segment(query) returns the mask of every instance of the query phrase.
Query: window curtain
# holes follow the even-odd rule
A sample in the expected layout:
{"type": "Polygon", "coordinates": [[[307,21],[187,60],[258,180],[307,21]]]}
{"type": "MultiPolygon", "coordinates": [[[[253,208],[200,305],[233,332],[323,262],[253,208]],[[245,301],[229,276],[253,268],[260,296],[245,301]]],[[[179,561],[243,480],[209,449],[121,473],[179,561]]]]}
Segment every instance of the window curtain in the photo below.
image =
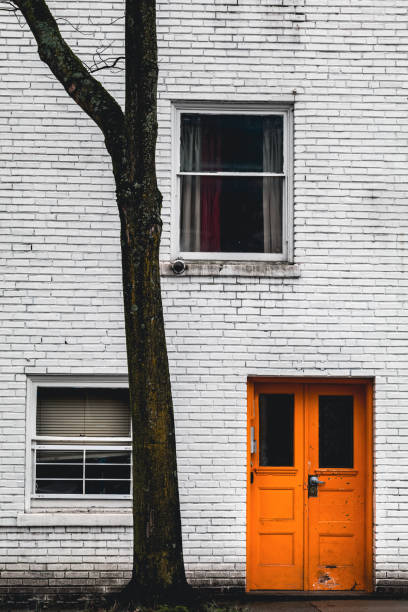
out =
{"type": "MultiPolygon", "coordinates": [[[[181,249],[184,251],[200,251],[200,229],[201,225],[200,218],[200,176],[183,176],[181,182],[181,249]]],[[[181,141],[181,170],[187,172],[196,171],[200,171],[201,143],[201,129],[200,120],[194,121],[182,122],[181,141]]]]}
{"type": "MultiPolygon", "coordinates": [[[[263,177],[263,208],[264,230],[264,253],[282,252],[282,179],[277,177],[263,177]]],[[[283,151],[282,132],[276,128],[274,119],[269,117],[264,119],[263,130],[263,172],[281,172],[283,156],[283,151]]]]}
{"type": "MultiPolygon", "coordinates": [[[[212,252],[221,251],[220,205],[221,189],[221,183],[222,179],[219,177],[202,176],[201,179],[201,204],[200,211],[201,221],[200,244],[201,251],[212,252]]],[[[216,121],[207,121],[203,127],[202,134],[202,163],[204,168],[210,168],[213,170],[221,170],[221,138],[218,130],[216,121]]]]}

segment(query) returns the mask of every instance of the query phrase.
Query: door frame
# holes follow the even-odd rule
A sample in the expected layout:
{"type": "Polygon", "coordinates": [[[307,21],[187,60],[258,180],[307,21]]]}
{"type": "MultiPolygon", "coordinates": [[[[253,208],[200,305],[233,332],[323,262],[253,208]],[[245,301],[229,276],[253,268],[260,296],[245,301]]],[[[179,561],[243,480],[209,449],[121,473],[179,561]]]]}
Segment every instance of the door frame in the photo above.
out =
{"type": "MultiPolygon", "coordinates": [[[[259,383],[316,384],[359,385],[364,386],[365,392],[366,428],[366,466],[367,482],[365,500],[366,504],[365,511],[365,560],[367,592],[373,592],[374,588],[373,563],[373,541],[374,535],[373,530],[374,508],[373,497],[374,493],[373,476],[373,406],[374,378],[368,378],[312,377],[250,376],[247,380],[247,480],[246,503],[246,584],[245,588],[246,592],[258,592],[249,590],[250,566],[249,561],[250,539],[249,518],[251,514],[250,476],[251,472],[251,453],[250,422],[255,410],[255,386],[259,383]]],[[[304,529],[304,586],[303,591],[307,591],[307,580],[309,571],[308,564],[308,551],[307,546],[308,530],[304,529]]],[[[271,589],[271,593],[277,591],[271,589]]]]}

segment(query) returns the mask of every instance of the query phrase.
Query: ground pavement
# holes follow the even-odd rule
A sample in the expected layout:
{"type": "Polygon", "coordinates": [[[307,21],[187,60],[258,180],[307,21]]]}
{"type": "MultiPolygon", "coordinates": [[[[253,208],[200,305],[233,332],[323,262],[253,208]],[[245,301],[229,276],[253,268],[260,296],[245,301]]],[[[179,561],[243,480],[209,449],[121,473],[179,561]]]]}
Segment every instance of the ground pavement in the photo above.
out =
{"type": "Polygon", "coordinates": [[[248,602],[244,607],[250,612],[301,612],[305,611],[312,612],[401,612],[408,612],[408,600],[345,600],[319,600],[312,601],[290,601],[282,602],[264,601],[248,602]]]}

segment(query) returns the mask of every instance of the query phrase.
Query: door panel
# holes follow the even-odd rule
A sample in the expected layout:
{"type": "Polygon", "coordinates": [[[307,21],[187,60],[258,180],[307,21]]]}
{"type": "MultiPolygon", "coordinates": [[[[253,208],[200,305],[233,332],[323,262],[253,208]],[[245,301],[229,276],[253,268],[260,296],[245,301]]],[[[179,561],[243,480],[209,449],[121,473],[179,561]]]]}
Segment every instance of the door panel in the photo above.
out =
{"type": "Polygon", "coordinates": [[[367,440],[366,389],[364,385],[321,383],[274,383],[258,383],[253,389],[249,406],[249,426],[252,433],[251,451],[249,455],[248,503],[248,541],[247,590],[365,590],[369,588],[368,580],[367,537],[364,520],[367,516],[366,491],[371,474],[367,474],[367,440]],[[309,487],[310,476],[320,482],[309,487]]]}
{"type": "Polygon", "coordinates": [[[349,385],[307,385],[305,390],[308,416],[308,474],[315,474],[323,484],[318,484],[318,497],[308,497],[309,551],[309,577],[308,590],[365,590],[365,536],[364,529],[365,499],[365,472],[366,458],[364,417],[365,413],[364,391],[361,387],[349,385]]]}
{"type": "Polygon", "coordinates": [[[303,589],[303,445],[304,434],[303,423],[303,394],[301,385],[292,385],[288,387],[261,385],[256,389],[255,400],[256,410],[251,421],[257,443],[257,447],[251,458],[253,518],[250,523],[251,536],[250,562],[252,582],[251,589],[259,589],[270,588],[303,589]]]}

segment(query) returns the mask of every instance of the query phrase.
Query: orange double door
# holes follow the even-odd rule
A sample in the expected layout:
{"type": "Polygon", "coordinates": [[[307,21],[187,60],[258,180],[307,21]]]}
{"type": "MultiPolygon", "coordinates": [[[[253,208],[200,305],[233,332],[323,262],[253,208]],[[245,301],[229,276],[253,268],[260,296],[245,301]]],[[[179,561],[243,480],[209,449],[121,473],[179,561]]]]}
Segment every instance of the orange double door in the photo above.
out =
{"type": "Polygon", "coordinates": [[[371,489],[371,386],[365,381],[353,384],[338,382],[281,382],[249,383],[248,429],[247,590],[320,590],[371,591],[372,494],[371,489]]]}

